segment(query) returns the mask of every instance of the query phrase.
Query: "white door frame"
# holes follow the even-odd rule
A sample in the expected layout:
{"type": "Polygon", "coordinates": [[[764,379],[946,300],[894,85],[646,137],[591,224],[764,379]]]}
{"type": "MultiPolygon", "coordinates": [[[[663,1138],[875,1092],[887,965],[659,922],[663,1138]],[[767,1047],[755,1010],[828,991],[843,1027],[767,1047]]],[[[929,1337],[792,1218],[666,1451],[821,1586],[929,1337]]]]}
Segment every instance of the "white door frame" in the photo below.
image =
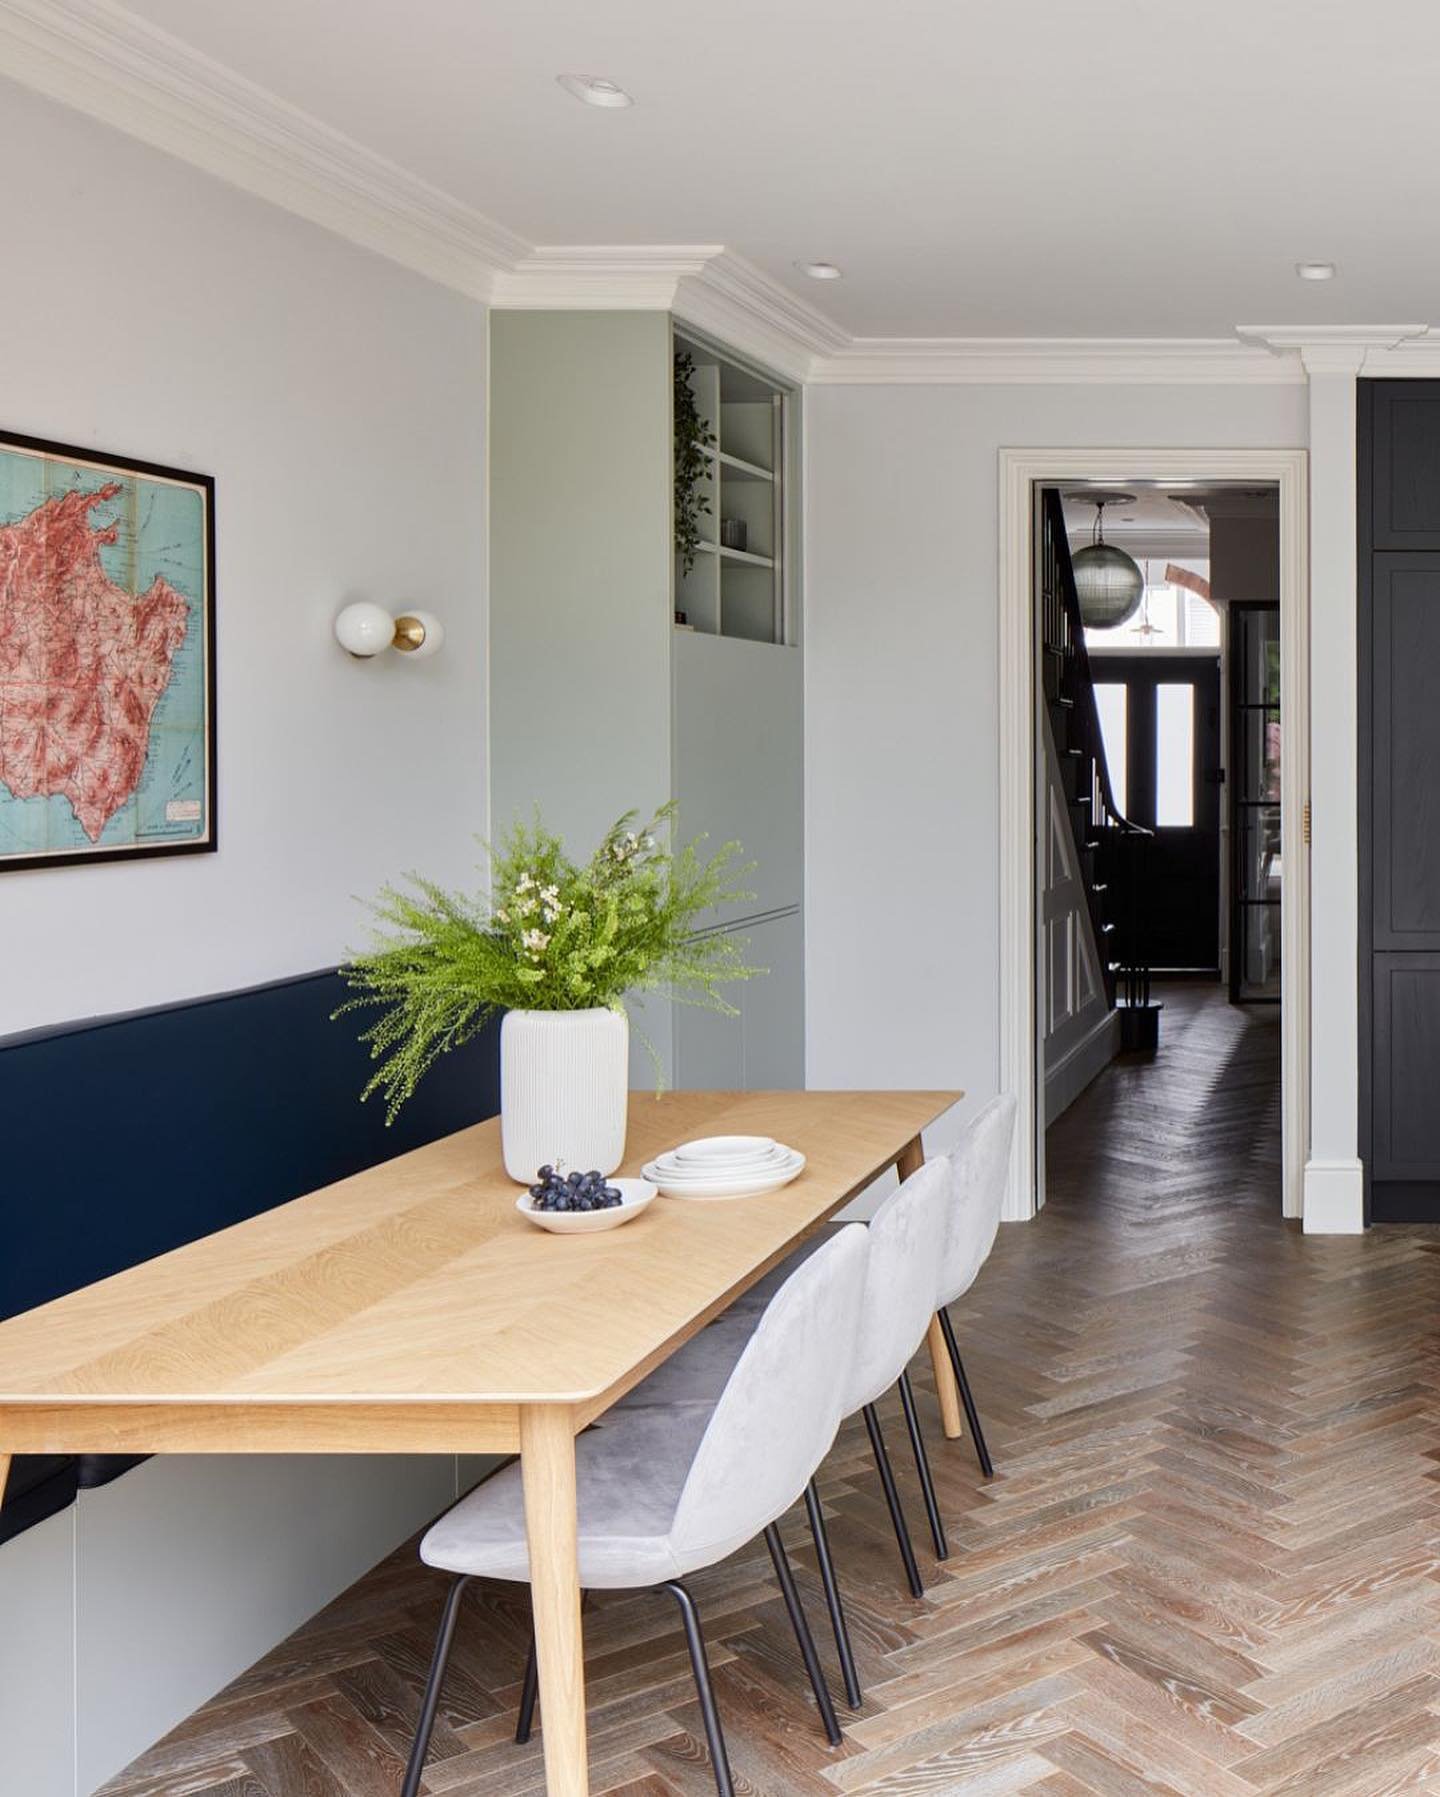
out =
{"type": "Polygon", "coordinates": [[[999,452],[1000,1062],[1000,1089],[1016,1093],[1021,1118],[1004,1214],[1013,1221],[1031,1218],[1042,1201],[1037,1181],[1043,1164],[1042,1043],[1037,1025],[1035,865],[1037,854],[1034,561],[1035,488],[1069,482],[1200,479],[1278,484],[1281,663],[1284,724],[1281,770],[1282,842],[1282,1214],[1293,1219],[1303,1215],[1303,1179],[1309,1140],[1309,937],[1310,877],[1306,822],[1309,787],[1309,628],[1307,455],[1304,450],[1107,449],[1003,449],[999,452]]]}

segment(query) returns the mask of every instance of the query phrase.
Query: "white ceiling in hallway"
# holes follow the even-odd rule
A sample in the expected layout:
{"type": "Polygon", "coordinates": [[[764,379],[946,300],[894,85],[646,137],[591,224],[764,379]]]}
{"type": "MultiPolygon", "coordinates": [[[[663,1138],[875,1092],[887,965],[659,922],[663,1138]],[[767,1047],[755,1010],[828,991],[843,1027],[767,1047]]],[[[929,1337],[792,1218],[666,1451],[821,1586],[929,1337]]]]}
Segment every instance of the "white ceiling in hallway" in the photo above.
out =
{"type": "Polygon", "coordinates": [[[1206,7],[1140,0],[728,0],[349,0],[132,0],[130,10],[525,237],[541,244],[727,244],[859,336],[1222,337],[1254,317],[1297,323],[1440,318],[1440,236],[1432,228],[1440,141],[1433,80],[1440,61],[1440,11],[1431,0],[1212,0],[1206,7]],[[610,76],[636,98],[628,111],[584,107],[556,84],[565,71],[610,76]],[[837,262],[846,279],[819,285],[797,272],[797,260],[837,262]],[[1314,258],[1339,264],[1331,283],[1299,282],[1293,264],[1314,258]]]}

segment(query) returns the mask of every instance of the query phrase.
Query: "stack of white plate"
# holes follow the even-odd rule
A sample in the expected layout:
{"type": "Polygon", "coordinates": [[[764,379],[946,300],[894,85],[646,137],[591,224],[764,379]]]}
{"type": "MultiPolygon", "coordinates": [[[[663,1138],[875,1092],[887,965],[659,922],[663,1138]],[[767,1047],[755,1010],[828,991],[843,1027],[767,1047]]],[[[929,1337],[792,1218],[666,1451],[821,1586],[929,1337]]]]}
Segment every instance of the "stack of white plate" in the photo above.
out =
{"type": "Polygon", "coordinates": [[[754,1196],[775,1190],[791,1182],[805,1167],[805,1155],[770,1138],[754,1136],[720,1136],[689,1142],[656,1158],[643,1169],[643,1177],[669,1196],[697,1200],[727,1199],[754,1196]]]}

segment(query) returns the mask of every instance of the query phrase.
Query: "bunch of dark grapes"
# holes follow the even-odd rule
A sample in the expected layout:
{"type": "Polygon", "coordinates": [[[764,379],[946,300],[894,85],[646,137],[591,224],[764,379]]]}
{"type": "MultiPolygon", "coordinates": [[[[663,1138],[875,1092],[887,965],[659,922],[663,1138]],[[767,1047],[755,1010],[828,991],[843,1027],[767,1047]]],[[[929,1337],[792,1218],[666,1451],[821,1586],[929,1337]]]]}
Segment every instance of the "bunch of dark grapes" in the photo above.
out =
{"type": "Polygon", "coordinates": [[[616,1207],[623,1203],[623,1195],[618,1188],[608,1185],[598,1169],[583,1173],[573,1171],[563,1176],[553,1166],[545,1165],[538,1170],[536,1183],[528,1189],[533,1201],[532,1208],[540,1211],[589,1212],[616,1207]]]}

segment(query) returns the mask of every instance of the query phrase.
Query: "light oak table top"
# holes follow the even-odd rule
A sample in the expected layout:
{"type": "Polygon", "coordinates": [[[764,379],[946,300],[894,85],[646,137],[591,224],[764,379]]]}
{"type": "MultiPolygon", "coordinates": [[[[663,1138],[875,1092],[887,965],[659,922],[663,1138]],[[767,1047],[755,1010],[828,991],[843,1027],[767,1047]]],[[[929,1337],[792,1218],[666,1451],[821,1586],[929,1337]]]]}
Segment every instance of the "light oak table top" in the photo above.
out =
{"type": "Polygon", "coordinates": [[[238,1415],[269,1405],[420,1405],[562,1403],[602,1409],[883,1169],[959,1095],[945,1092],[632,1094],[626,1172],[697,1134],[757,1133],[775,1136],[807,1154],[806,1172],[782,1192],[716,1204],[660,1197],[639,1219],[591,1236],[555,1237],[526,1222],[514,1208],[520,1190],[502,1170],[498,1119],[467,1129],[0,1324],[0,1398],[11,1452],[41,1447],[24,1424],[25,1410],[145,1404],[231,1406],[238,1415]]]}
{"type": "MultiPolygon", "coordinates": [[[[709,1203],[660,1198],[630,1223],[597,1235],[551,1236],[515,1210],[519,1189],[504,1173],[497,1120],[458,1133],[0,1324],[0,1496],[13,1454],[29,1452],[515,1452],[521,1454],[548,1791],[555,1797],[582,1797],[588,1791],[574,1436],[889,1165],[906,1174],[921,1163],[920,1132],[962,1095],[942,1092],[632,1094],[626,1172],[687,1139],[710,1134],[770,1134],[807,1154],[805,1173],[777,1194],[709,1203]]],[[[933,1329],[931,1345],[947,1430],[959,1429],[954,1382],[933,1329]]]]}

